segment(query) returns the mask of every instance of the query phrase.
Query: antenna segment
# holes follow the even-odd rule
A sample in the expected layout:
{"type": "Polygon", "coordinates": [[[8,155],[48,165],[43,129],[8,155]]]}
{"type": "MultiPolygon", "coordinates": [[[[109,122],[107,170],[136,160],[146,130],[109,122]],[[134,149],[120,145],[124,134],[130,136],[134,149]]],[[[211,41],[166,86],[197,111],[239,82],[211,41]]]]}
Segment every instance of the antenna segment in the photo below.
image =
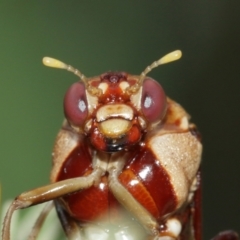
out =
{"type": "Polygon", "coordinates": [[[68,71],[72,72],[76,75],[79,76],[82,81],[86,84],[87,84],[86,78],[87,79],[79,70],[74,68],[70,65],[68,65],[56,59],[49,57],[44,57],[43,60],[42,59],[44,65],[50,67],[64,69],[68,71]]]}
{"type": "Polygon", "coordinates": [[[165,64],[170,62],[175,61],[181,58],[182,54],[183,53],[179,50],[176,50],[174,51],[170,53],[169,53],[158,60],[154,62],[150,65],[141,73],[140,78],[140,85],[146,75],[154,68],[158,67],[160,65],[165,64]]]}

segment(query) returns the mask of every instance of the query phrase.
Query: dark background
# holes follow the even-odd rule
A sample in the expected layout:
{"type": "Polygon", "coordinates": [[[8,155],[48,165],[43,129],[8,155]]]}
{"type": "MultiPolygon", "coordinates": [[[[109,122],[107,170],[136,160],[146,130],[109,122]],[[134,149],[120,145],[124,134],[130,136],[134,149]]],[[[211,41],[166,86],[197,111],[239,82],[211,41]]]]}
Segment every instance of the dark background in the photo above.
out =
{"type": "Polygon", "coordinates": [[[41,63],[42,57],[47,55],[57,58],[78,68],[87,76],[98,75],[109,70],[122,70],[139,75],[145,67],[165,54],[176,49],[183,50],[183,58],[179,61],[156,69],[149,74],[160,82],[169,96],[185,107],[202,133],[204,148],[202,169],[203,179],[204,239],[209,239],[218,231],[231,228],[240,231],[240,158],[239,154],[240,116],[240,1],[222,0],[182,1],[184,0],[120,1],[64,1],[60,0],[44,1],[19,1],[1,0],[0,5],[0,152],[0,177],[3,201],[13,197],[26,190],[48,183],[51,164],[51,153],[54,139],[63,119],[62,100],[65,92],[69,85],[77,80],[76,76],[65,71],[46,68],[41,63]]]}

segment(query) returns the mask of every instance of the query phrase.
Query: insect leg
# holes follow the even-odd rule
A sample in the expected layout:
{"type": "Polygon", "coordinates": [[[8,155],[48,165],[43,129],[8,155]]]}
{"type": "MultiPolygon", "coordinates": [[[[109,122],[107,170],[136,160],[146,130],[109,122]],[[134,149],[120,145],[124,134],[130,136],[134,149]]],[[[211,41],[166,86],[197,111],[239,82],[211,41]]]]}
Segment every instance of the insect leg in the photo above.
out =
{"type": "Polygon", "coordinates": [[[55,199],[67,194],[91,187],[95,181],[98,181],[104,171],[98,168],[97,168],[88,176],[69,179],[54,183],[38,188],[29,191],[21,194],[16,198],[10,206],[4,220],[3,226],[2,237],[3,240],[10,240],[10,227],[11,219],[12,215],[15,210],[20,209],[26,208],[37,204],[55,199]]]}
{"type": "Polygon", "coordinates": [[[163,233],[160,233],[160,228],[159,224],[156,219],[152,216],[150,212],[141,205],[132,195],[120,182],[118,179],[119,171],[115,169],[115,170],[109,172],[109,186],[113,194],[118,201],[130,212],[131,212],[142,225],[150,236],[149,239],[158,240],[173,240],[177,239],[180,233],[182,228],[181,224],[177,218],[169,218],[166,222],[166,228],[163,233]]]}
{"type": "Polygon", "coordinates": [[[51,202],[47,204],[43,209],[34,225],[30,234],[28,238],[28,240],[36,240],[43,224],[47,216],[54,206],[52,202],[51,202]]]}
{"type": "Polygon", "coordinates": [[[115,170],[114,172],[114,170],[110,172],[109,179],[109,186],[116,199],[129,211],[132,213],[151,235],[157,235],[158,233],[158,229],[157,231],[158,225],[157,220],[137,201],[119,181],[118,179],[119,171],[115,170]]]}

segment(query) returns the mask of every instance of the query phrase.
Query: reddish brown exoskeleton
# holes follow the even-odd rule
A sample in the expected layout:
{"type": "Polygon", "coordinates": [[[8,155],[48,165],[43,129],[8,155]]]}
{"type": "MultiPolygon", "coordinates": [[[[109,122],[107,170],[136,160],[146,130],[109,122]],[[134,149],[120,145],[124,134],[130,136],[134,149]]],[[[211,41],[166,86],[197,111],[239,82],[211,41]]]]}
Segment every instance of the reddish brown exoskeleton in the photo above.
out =
{"type": "MultiPolygon", "coordinates": [[[[5,219],[3,231],[3,240],[10,240],[10,222],[14,210],[53,200],[60,220],[68,240],[91,240],[95,239],[108,240],[145,240],[149,239],[160,240],[201,240],[200,187],[200,178],[199,167],[201,158],[202,146],[195,125],[189,122],[189,116],[183,108],[171,99],[167,98],[161,85],[151,78],[146,76],[149,71],[161,64],[176,60],[181,57],[181,51],[174,51],[147,67],[140,76],[131,75],[124,72],[109,72],[89,79],[72,67],[52,58],[44,58],[44,64],[48,66],[66,69],[73,72],[80,77],[80,81],[73,84],[66,93],[64,101],[64,110],[66,118],[57,137],[53,153],[53,166],[51,174],[51,184],[24,193],[18,196],[10,207],[5,219]]],[[[46,212],[42,212],[29,238],[35,239],[46,212]]]]}

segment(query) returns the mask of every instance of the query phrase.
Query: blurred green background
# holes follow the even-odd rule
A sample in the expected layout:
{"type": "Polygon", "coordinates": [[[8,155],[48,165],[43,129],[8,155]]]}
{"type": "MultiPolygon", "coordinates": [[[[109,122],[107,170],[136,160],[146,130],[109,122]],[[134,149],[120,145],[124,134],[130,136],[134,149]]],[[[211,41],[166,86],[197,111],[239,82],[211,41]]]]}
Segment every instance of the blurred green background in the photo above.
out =
{"type": "Polygon", "coordinates": [[[179,61],[156,69],[149,75],[160,81],[168,95],[183,105],[191,115],[193,120],[198,126],[203,136],[204,149],[202,170],[203,176],[204,239],[209,239],[218,231],[231,228],[240,231],[240,106],[240,1],[221,0],[183,1],[185,0],[119,1],[64,1],[60,0],[44,1],[20,1],[0,0],[0,106],[1,113],[0,122],[0,179],[2,186],[2,200],[12,198],[26,190],[48,183],[51,166],[51,152],[55,136],[61,125],[63,117],[62,108],[62,100],[65,92],[69,85],[77,80],[76,76],[65,71],[46,68],[41,63],[42,57],[47,55],[57,58],[78,68],[87,76],[98,75],[109,70],[122,70],[139,75],[145,67],[165,54],[176,49],[183,50],[183,58],[179,61]]]}

